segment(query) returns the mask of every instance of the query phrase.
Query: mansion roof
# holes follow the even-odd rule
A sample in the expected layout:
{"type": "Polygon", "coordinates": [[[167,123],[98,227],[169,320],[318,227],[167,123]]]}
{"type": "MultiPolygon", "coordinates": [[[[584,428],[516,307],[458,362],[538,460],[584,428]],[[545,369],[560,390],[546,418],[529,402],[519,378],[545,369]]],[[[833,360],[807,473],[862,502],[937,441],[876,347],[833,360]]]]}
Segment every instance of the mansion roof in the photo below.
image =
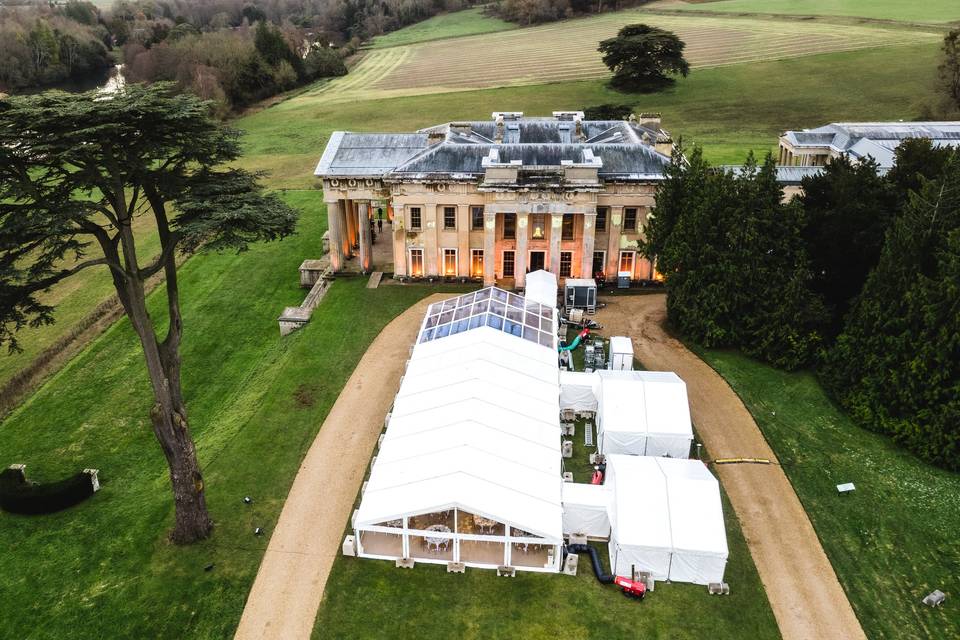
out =
{"type": "Polygon", "coordinates": [[[660,180],[670,159],[666,153],[672,144],[668,133],[659,128],[659,118],[641,118],[640,122],[612,120],[586,121],[580,112],[556,112],[552,118],[523,117],[520,113],[495,114],[491,121],[450,122],[423,129],[415,133],[375,134],[337,131],[333,133],[315,171],[318,177],[360,177],[401,180],[473,180],[484,176],[488,169],[509,169],[531,174],[540,171],[548,173],[570,168],[591,169],[597,178],[611,180],[660,180]]]}
{"type": "Polygon", "coordinates": [[[782,138],[796,149],[828,147],[836,153],[845,153],[855,159],[861,159],[871,156],[877,161],[881,168],[890,168],[894,162],[894,152],[903,140],[913,138],[929,138],[935,146],[960,146],[960,122],[876,122],[854,123],[832,123],[821,127],[799,131],[787,131],[782,138]]]}

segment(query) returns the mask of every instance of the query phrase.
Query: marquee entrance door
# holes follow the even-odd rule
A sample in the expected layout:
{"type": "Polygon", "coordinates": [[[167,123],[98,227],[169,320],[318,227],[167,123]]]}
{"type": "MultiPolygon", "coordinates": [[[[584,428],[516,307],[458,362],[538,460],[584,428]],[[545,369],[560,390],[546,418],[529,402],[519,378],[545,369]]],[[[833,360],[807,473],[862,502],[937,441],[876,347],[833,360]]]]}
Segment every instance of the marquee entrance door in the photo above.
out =
{"type": "Polygon", "coordinates": [[[529,271],[531,272],[543,269],[545,268],[545,251],[530,251],[529,258],[529,271]]]}

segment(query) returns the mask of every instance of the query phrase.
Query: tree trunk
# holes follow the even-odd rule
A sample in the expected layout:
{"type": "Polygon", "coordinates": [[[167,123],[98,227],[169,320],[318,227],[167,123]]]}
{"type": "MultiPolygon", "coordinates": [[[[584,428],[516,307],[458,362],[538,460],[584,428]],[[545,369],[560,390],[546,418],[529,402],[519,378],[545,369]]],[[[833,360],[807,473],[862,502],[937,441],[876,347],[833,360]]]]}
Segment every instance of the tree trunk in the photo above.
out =
{"type": "Polygon", "coordinates": [[[147,368],[156,401],[150,413],[154,432],[162,448],[168,464],[175,505],[175,525],[170,537],[176,544],[186,544],[208,537],[212,530],[213,524],[206,507],[204,485],[182,400],[179,376],[179,353],[172,358],[161,358],[161,346],[157,343],[152,324],[146,309],[140,282],[135,285],[141,294],[131,300],[131,320],[140,338],[146,358],[147,368]]]}
{"type": "MultiPolygon", "coordinates": [[[[175,544],[188,544],[208,537],[214,527],[205,503],[205,488],[188,423],[180,385],[180,365],[179,348],[181,324],[174,257],[171,251],[165,264],[170,322],[169,334],[162,344],[158,342],[154,326],[146,307],[144,285],[137,263],[135,245],[129,225],[121,224],[122,247],[126,268],[123,275],[114,273],[114,281],[122,303],[141,342],[154,395],[155,403],[150,412],[154,433],[161,446],[168,464],[175,505],[175,525],[170,537],[175,544]]],[[[168,240],[168,231],[164,220],[160,227],[162,240],[168,240]]]]}

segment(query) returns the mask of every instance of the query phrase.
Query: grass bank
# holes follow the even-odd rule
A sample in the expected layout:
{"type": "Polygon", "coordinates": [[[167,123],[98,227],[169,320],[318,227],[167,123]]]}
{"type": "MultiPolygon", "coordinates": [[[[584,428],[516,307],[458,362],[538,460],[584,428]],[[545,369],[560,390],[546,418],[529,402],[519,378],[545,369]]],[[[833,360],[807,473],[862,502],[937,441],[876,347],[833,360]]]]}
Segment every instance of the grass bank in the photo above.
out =
{"type": "Polygon", "coordinates": [[[697,352],[738,392],[777,455],[804,506],[869,639],[927,638],[948,640],[960,637],[960,608],[949,603],[960,594],[960,548],[957,544],[957,532],[960,528],[960,475],[931,467],[893,444],[889,439],[859,428],[834,406],[810,373],[785,373],[732,352],[711,350],[697,352]],[[947,605],[938,609],[927,608],[919,601],[934,588],[948,593],[947,605]],[[835,485],[853,481],[857,490],[851,495],[839,497],[835,485]]]}

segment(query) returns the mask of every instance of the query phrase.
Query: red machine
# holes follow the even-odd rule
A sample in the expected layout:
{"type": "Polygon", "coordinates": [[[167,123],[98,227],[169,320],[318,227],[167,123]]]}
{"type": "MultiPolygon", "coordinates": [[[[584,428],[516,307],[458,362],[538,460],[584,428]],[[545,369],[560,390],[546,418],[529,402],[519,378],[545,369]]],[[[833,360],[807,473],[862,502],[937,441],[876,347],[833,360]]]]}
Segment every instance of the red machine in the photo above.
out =
{"type": "Polygon", "coordinates": [[[632,580],[622,576],[616,576],[614,579],[614,583],[621,587],[622,591],[625,596],[643,600],[646,590],[646,585],[642,582],[632,580]]]}

